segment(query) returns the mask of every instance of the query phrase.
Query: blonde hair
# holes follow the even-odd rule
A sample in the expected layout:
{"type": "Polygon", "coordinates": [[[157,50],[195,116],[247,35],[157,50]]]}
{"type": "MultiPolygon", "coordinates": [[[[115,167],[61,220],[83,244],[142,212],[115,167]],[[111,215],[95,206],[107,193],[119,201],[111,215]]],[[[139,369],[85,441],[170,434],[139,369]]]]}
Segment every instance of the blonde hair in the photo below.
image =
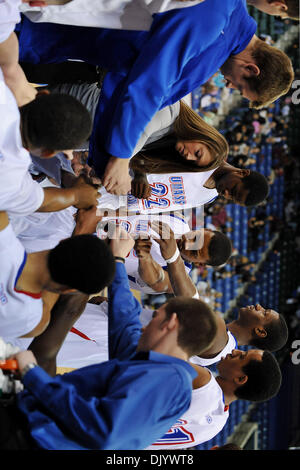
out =
{"type": "Polygon", "coordinates": [[[130,160],[130,166],[134,171],[138,171],[150,174],[155,173],[160,174],[174,172],[201,172],[211,170],[217,168],[228,157],[229,147],[227,141],[218,130],[208,124],[190,107],[180,100],[180,113],[173,125],[173,142],[166,146],[159,146],[159,140],[157,148],[140,152],[130,160]],[[190,160],[186,160],[178,154],[175,148],[174,140],[193,141],[199,142],[207,146],[212,156],[212,161],[207,165],[203,167],[197,166],[195,162],[190,160]]]}
{"type": "Polygon", "coordinates": [[[259,40],[252,51],[252,56],[260,70],[259,76],[251,77],[246,79],[252,91],[256,93],[258,97],[256,100],[250,102],[250,107],[257,109],[267,106],[277,100],[279,97],[288,93],[294,79],[294,73],[291,61],[285,53],[277,48],[269,45],[263,41],[259,40]]]}

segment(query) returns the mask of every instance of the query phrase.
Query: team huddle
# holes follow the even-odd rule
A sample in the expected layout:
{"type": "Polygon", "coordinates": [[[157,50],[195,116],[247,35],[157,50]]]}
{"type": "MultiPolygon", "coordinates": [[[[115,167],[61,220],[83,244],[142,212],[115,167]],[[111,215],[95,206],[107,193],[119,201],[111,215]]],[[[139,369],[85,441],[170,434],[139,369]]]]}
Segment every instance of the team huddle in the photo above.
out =
{"type": "Polygon", "coordinates": [[[222,0],[116,2],[110,4],[101,0],[57,0],[50,1],[0,0],[0,285],[0,362],[15,363],[14,376],[0,369],[1,449],[90,450],[109,450],[181,449],[194,447],[215,437],[227,424],[231,403],[239,399],[262,403],[277,395],[281,385],[281,370],[274,353],[285,346],[289,332],[282,314],[259,304],[240,308],[236,319],[228,323],[202,299],[190,274],[193,265],[223,267],[233,255],[232,241],[224,232],[206,227],[204,217],[191,224],[190,211],[212,205],[218,198],[252,209],[268,198],[269,182],[262,173],[228,164],[229,145],[225,137],[188,105],[184,98],[220,70],[228,88],[237,89],[255,110],[264,108],[289,92],[295,75],[288,55],[256,36],[257,24],[248,12],[247,3],[270,15],[299,19],[299,3],[295,0],[222,0]],[[87,64],[97,71],[98,80],[73,79],[42,82],[40,73],[64,65],[69,70],[87,64]],[[145,307],[134,292],[155,295],[167,293],[169,299],[155,310],[145,307]],[[26,73],[25,64],[36,76],[34,80],[26,73]],[[208,367],[215,364],[217,374],[208,367]]]}

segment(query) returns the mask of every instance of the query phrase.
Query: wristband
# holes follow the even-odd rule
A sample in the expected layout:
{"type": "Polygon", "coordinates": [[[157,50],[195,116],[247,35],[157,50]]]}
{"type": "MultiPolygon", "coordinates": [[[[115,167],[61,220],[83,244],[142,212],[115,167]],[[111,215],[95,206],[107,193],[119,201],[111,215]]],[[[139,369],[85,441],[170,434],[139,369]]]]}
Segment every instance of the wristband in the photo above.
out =
{"type": "Polygon", "coordinates": [[[26,365],[22,370],[21,374],[21,378],[23,378],[28,371],[37,366],[38,365],[34,363],[30,363],[26,365]]]}
{"type": "Polygon", "coordinates": [[[178,249],[178,247],[176,247],[176,250],[173,256],[170,258],[166,260],[165,260],[167,264],[170,264],[176,261],[180,255],[180,253],[178,249]]]}
{"type": "Polygon", "coordinates": [[[125,263],[125,258],[117,256],[116,256],[113,258],[117,261],[118,260],[122,262],[124,265],[125,263]]]}

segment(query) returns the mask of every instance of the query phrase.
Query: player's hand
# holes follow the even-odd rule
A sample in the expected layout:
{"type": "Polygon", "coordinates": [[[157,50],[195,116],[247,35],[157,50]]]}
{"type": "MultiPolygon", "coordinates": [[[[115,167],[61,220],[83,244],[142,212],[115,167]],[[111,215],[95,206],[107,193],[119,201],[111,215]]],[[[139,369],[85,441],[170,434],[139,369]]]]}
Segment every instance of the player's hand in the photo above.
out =
{"type": "Polygon", "coordinates": [[[168,224],[164,223],[160,221],[152,221],[150,224],[151,228],[160,236],[158,237],[152,237],[160,246],[161,253],[164,259],[170,259],[176,253],[177,245],[174,233],[168,224]]]}
{"type": "Polygon", "coordinates": [[[141,259],[146,259],[150,257],[150,253],[152,245],[152,242],[149,236],[147,234],[147,238],[140,237],[136,238],[135,242],[134,249],[138,258],[141,259]]]}
{"type": "Polygon", "coordinates": [[[14,359],[16,359],[18,363],[18,370],[21,375],[24,368],[24,367],[30,363],[31,363],[37,364],[37,361],[33,353],[29,350],[25,350],[18,353],[14,356],[14,359]]]}
{"type": "Polygon", "coordinates": [[[108,162],[102,179],[102,183],[108,193],[119,195],[126,195],[131,189],[131,178],[129,174],[129,159],[123,159],[111,156],[109,162],[108,162]]]}
{"type": "Polygon", "coordinates": [[[124,229],[117,223],[116,226],[112,233],[110,238],[109,245],[114,256],[120,257],[122,258],[126,258],[133,247],[135,242],[132,236],[124,229]]]}
{"type": "Polygon", "coordinates": [[[94,185],[88,184],[85,181],[84,177],[79,177],[76,183],[72,188],[75,192],[76,201],[74,205],[77,209],[88,209],[94,206],[98,206],[98,199],[101,197],[98,191],[98,187],[94,185]]]}
{"type": "Polygon", "coordinates": [[[134,176],[134,178],[131,183],[131,194],[135,197],[139,199],[148,199],[151,195],[151,187],[148,182],[147,178],[145,174],[138,174],[134,176]]]}

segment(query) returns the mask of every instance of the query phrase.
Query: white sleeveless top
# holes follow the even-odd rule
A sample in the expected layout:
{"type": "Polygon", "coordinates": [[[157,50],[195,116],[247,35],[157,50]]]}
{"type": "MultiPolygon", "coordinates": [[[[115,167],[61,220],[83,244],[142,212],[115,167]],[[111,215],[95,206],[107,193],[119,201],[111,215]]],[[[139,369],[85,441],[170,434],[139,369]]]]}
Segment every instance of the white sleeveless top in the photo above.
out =
{"type": "Polygon", "coordinates": [[[215,169],[207,171],[192,173],[186,173],[150,174],[146,176],[151,187],[151,196],[147,199],[138,199],[130,194],[123,196],[108,194],[103,186],[99,190],[101,196],[98,200],[98,207],[115,210],[121,207],[127,208],[128,212],[133,212],[141,214],[150,214],[175,211],[181,210],[203,205],[213,201],[218,195],[217,189],[208,189],[203,186],[215,170],[215,169]]]}
{"type": "Polygon", "coordinates": [[[190,407],[176,422],[167,433],[146,449],[147,450],[172,449],[182,449],[196,446],[211,439],[219,433],[225,425],[229,415],[228,407],[225,407],[223,393],[221,388],[210,371],[211,375],[211,380],[204,386],[192,391],[192,397],[190,407]]]}
{"type": "Polygon", "coordinates": [[[229,330],[227,330],[228,337],[228,341],[226,345],[223,349],[219,354],[212,358],[202,358],[198,356],[193,356],[190,358],[190,362],[201,366],[206,367],[210,365],[220,361],[222,357],[224,357],[232,352],[232,350],[237,348],[237,340],[229,330]]]}

